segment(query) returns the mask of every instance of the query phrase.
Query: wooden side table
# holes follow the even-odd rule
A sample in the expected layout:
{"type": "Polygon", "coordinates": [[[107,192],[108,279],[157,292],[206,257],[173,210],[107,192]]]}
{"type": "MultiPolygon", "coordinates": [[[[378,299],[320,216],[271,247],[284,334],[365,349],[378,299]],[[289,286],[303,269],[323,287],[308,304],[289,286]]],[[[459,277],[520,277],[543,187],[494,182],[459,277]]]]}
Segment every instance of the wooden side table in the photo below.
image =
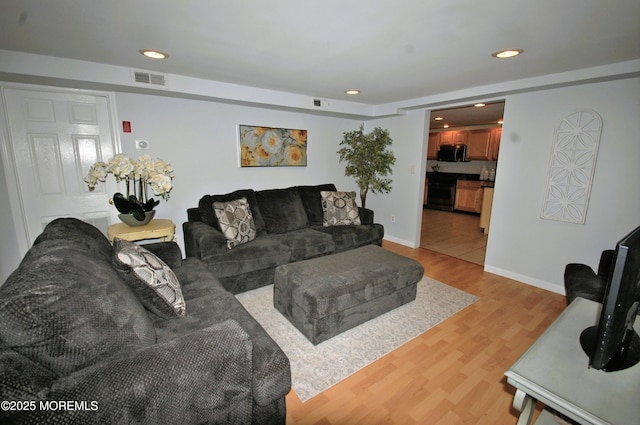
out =
{"type": "Polygon", "coordinates": [[[162,241],[173,241],[175,234],[175,225],[170,219],[153,219],[147,225],[132,227],[122,223],[113,224],[108,227],[107,232],[109,241],[112,242],[115,237],[130,241],[138,241],[148,239],[162,239],[162,241]]]}

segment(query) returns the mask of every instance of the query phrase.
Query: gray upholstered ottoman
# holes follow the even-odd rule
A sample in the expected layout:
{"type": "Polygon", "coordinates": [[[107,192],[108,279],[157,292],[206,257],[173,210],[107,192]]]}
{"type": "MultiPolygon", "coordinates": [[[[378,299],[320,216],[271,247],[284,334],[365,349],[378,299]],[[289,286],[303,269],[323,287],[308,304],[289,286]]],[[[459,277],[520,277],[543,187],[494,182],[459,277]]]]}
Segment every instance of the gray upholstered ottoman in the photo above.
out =
{"type": "Polygon", "coordinates": [[[393,253],[375,245],[370,245],[331,255],[279,266],[275,271],[274,294],[274,306],[299,330],[315,345],[334,336],[415,299],[417,283],[423,276],[424,271],[421,264],[413,260],[393,253]]]}

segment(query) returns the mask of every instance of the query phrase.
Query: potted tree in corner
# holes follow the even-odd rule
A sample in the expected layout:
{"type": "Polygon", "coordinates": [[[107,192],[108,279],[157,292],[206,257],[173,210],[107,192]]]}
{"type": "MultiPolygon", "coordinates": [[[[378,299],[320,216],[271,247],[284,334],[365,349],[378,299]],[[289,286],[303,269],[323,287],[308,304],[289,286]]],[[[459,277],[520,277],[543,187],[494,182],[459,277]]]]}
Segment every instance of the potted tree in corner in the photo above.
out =
{"type": "Polygon", "coordinates": [[[343,139],[340,144],[341,148],[337,152],[340,156],[340,162],[346,161],[345,175],[354,177],[359,188],[362,207],[366,207],[366,197],[369,190],[373,193],[388,193],[391,189],[391,179],[385,177],[392,173],[391,167],[395,162],[395,154],[385,149],[393,143],[387,130],[377,127],[370,133],[365,134],[363,124],[359,130],[343,133],[343,139]]]}

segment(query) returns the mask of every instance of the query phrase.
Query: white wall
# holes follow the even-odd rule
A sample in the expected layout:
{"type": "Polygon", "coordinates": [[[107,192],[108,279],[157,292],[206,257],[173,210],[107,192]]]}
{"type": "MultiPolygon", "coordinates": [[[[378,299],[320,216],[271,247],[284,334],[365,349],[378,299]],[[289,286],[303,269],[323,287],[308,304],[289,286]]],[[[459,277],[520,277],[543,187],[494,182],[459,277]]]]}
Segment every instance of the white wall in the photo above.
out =
{"type": "Polygon", "coordinates": [[[419,227],[421,222],[422,206],[426,160],[426,143],[428,132],[428,125],[429,111],[419,110],[409,111],[406,115],[372,120],[365,123],[365,131],[370,132],[376,127],[381,127],[388,130],[393,142],[391,148],[396,158],[392,171],[392,191],[387,194],[368,194],[366,206],[375,212],[375,221],[385,225],[385,239],[413,247],[418,247],[420,242],[420,234],[419,227]],[[396,222],[391,221],[392,214],[396,216],[396,222]]]}
{"type": "Polygon", "coordinates": [[[156,217],[172,219],[177,225],[177,239],[184,250],[181,225],[186,219],[186,207],[197,207],[198,201],[204,194],[220,194],[246,188],[261,189],[282,188],[300,184],[335,183],[339,189],[357,190],[353,179],[344,177],[344,165],[338,163],[337,151],[343,132],[358,129],[360,121],[341,118],[335,118],[202,101],[137,94],[116,93],[116,104],[119,121],[131,121],[132,132],[120,134],[123,152],[135,158],[143,154],[161,158],[174,166],[175,172],[174,186],[169,202],[162,201],[157,208],[156,217]],[[238,160],[238,124],[292,128],[308,130],[307,167],[262,167],[240,168],[238,160]],[[151,146],[149,150],[135,150],[135,140],[147,140],[151,146]]]}
{"type": "Polygon", "coordinates": [[[565,264],[572,262],[584,263],[596,268],[602,250],[614,247],[617,241],[640,224],[640,79],[636,78],[569,87],[511,96],[507,97],[501,143],[485,269],[512,278],[559,292],[563,292],[563,275],[565,264]],[[565,116],[582,109],[595,110],[603,119],[602,134],[585,225],[540,219],[546,185],[549,162],[555,129],[565,116]]]}

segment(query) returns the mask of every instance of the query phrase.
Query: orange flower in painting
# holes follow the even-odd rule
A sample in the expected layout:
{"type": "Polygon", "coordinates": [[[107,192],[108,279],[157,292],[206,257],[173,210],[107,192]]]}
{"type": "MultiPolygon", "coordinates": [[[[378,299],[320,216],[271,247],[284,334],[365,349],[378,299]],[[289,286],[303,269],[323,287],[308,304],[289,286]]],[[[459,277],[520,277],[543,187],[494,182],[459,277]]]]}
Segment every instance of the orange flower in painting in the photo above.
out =
{"type": "Polygon", "coordinates": [[[255,127],[254,129],[254,133],[256,137],[260,137],[267,129],[268,128],[262,127],[255,127]]]}
{"type": "Polygon", "coordinates": [[[243,145],[242,147],[241,154],[241,165],[244,166],[254,166],[258,165],[253,155],[253,151],[247,146],[243,145]]]}
{"type": "Polygon", "coordinates": [[[257,147],[256,145],[255,155],[259,158],[263,160],[267,160],[270,158],[271,154],[264,149],[262,145],[258,145],[257,147]]]}
{"type": "Polygon", "coordinates": [[[288,145],[286,155],[286,160],[288,165],[299,165],[303,162],[304,154],[302,150],[299,146],[293,145],[288,145]]]}
{"type": "Polygon", "coordinates": [[[290,137],[295,140],[296,143],[301,144],[306,144],[307,140],[307,131],[305,130],[290,130],[290,137]]]}

